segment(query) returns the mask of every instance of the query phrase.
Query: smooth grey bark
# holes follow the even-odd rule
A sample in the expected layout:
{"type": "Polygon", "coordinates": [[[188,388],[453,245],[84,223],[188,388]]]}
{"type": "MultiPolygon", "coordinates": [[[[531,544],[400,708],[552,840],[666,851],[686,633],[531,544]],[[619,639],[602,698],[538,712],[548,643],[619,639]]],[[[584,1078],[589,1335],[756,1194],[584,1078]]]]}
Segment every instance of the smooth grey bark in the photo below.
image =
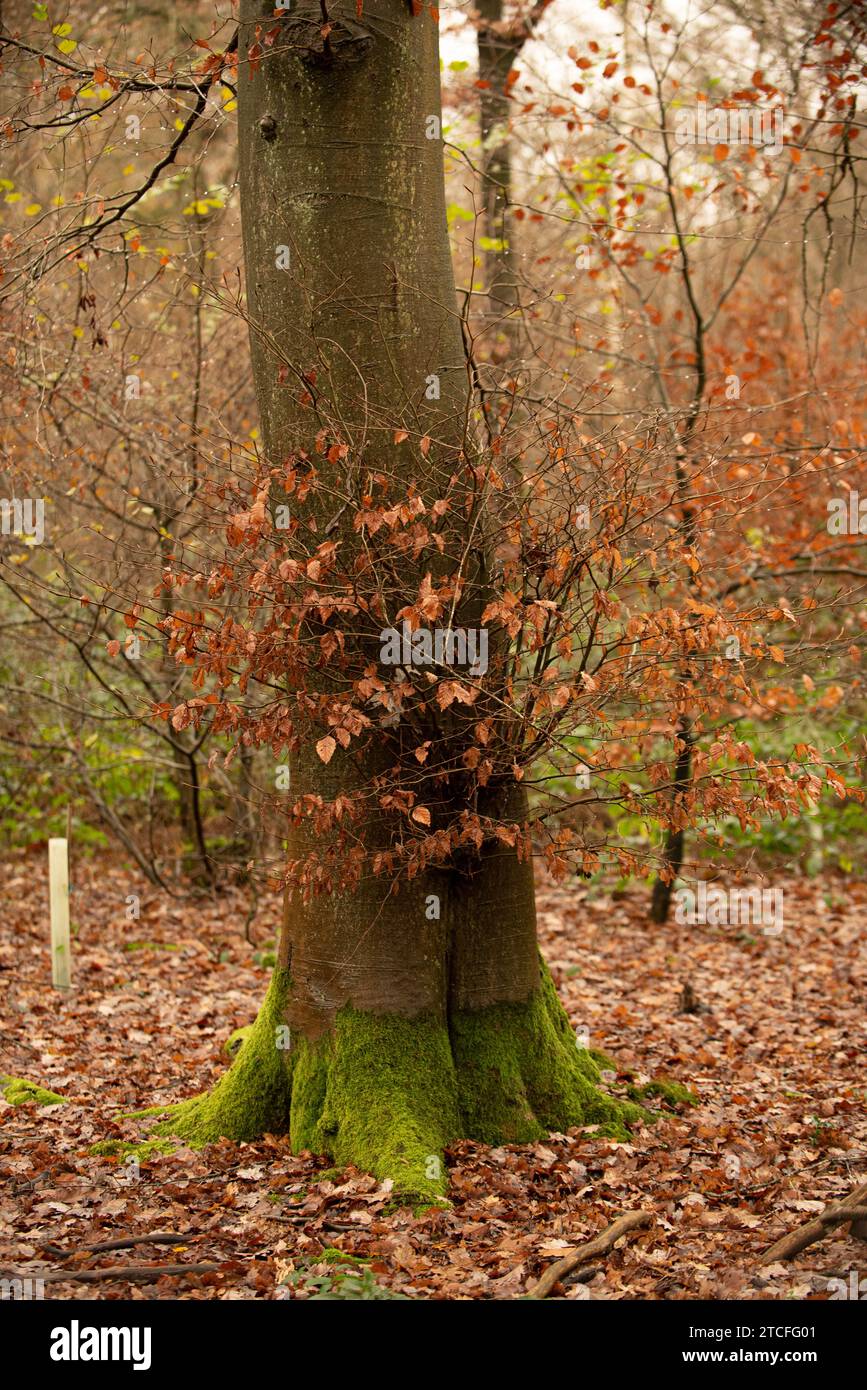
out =
{"type": "MultiPolygon", "coordinates": [[[[329,34],[323,39],[320,5],[300,0],[282,20],[257,0],[244,0],[239,45],[239,124],[242,215],[252,354],[267,458],[274,463],[311,444],[319,428],[350,443],[349,456],[333,467],[317,456],[320,477],[333,478],[334,500],[326,507],[321,497],[292,509],[303,525],[313,520],[351,554],[360,544],[340,500],[356,479],[377,468],[413,483],[428,502],[436,498],[473,443],[466,435],[468,382],[446,227],[442,151],[440,121],[438,30],[427,10],[415,17],[403,0],[370,0],[357,21],[354,3],[328,5],[329,34]],[[405,446],[393,444],[398,427],[411,435],[405,446]],[[425,458],[417,446],[422,435],[433,441],[425,458]],[[437,378],[438,398],[429,398],[430,379],[437,378]]],[[[523,999],[538,985],[531,865],[501,851],[457,872],[430,869],[390,896],[388,878],[368,876],[350,891],[335,891],[305,906],[295,893],[286,914],[280,961],[292,969],[289,1024],[311,1038],[323,1033],[343,1004],[410,1015],[448,1013],[450,992],[494,1002],[523,999]],[[479,966],[479,922],[487,919],[492,964],[479,966]],[[442,902],[439,920],[425,912],[432,894],[442,902]],[[454,943],[461,921],[469,925],[466,949],[454,943]],[[472,960],[477,982],[467,981],[464,961],[472,960]],[[491,879],[496,860],[503,890],[491,879]]],[[[364,785],[393,755],[371,746],[360,763],[338,750],[326,768],[307,746],[292,757],[292,788],[331,797],[364,785]]],[[[438,562],[436,554],[403,562],[388,601],[394,609],[414,598],[420,576],[438,562]]],[[[387,849],[395,828],[375,807],[359,831],[369,849],[387,849]]],[[[464,544],[469,524],[457,517],[442,568],[449,570],[464,544]]],[[[290,858],[324,845],[307,832],[293,834],[290,858]]],[[[323,692],[339,690],[339,674],[323,671],[316,682],[323,692]]]]}

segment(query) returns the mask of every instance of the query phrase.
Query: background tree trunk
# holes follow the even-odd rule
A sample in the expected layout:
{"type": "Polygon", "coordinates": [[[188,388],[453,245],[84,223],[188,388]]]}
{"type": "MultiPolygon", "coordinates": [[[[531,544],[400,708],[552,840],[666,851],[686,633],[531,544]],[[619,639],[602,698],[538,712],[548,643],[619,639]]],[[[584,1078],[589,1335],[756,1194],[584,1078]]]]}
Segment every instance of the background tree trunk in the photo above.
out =
{"type": "Polygon", "coordinates": [[[503,22],[503,0],[478,0],[479,15],[478,44],[479,79],[484,84],[479,92],[484,210],[484,232],[495,244],[485,251],[485,278],[492,320],[500,329],[508,346],[516,335],[517,319],[514,314],[520,302],[513,237],[514,223],[508,216],[512,195],[512,162],[509,127],[510,105],[505,82],[520,52],[527,31],[519,31],[517,35],[507,34],[503,22]]]}

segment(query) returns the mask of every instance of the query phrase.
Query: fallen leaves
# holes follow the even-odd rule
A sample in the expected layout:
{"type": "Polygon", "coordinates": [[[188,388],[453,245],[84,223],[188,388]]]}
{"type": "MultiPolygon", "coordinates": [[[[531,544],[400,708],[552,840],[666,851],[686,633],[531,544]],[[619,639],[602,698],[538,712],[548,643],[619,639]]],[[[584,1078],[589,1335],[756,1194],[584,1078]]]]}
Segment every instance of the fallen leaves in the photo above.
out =
{"type": "MultiPolygon", "coordinates": [[[[218,899],[169,900],[106,858],[73,866],[76,989],[59,1001],[47,998],[47,924],[32,911],[33,857],[24,853],[0,866],[4,913],[0,928],[4,1069],[64,1093],[68,1104],[49,1108],[0,1106],[0,1263],[33,1277],[50,1270],[53,1298],[308,1298],[306,1270],[324,1278],[336,1251],[390,1292],[418,1299],[509,1299],[524,1296],[552,1261],[595,1239],[625,1211],[647,1210],[655,1223],[608,1250],[586,1286],[567,1276],[552,1295],[568,1299],[825,1297],[826,1278],[858,1263],[862,1246],[837,1229],[794,1261],[758,1267],[770,1244],[850,1189],[867,1147],[859,1084],[865,975],[862,927],[867,889],[853,882],[846,908],[828,909],[826,883],[800,879],[785,886],[798,910],[786,915],[786,939],[750,942],[731,930],[646,926],[646,889],[612,898],[603,890],[539,881],[539,936],[572,1021],[622,1066],[687,1082],[701,1097],[696,1110],[665,1116],[622,1145],[580,1129],[525,1145],[455,1144],[447,1154],[452,1207],[419,1214],[395,1206],[391,1185],[309,1153],[293,1154],[285,1136],[152,1156],[133,1180],[123,1162],[88,1155],[97,1139],[138,1137],[139,1125],[120,1116],[141,1106],[183,1098],[213,1084],[225,1069],[224,1040],[256,1015],[269,974],[243,936],[244,898],[233,888],[218,899]],[[678,998],[687,977],[708,1009],[701,1013],[678,1013],[678,998]],[[130,891],[141,893],[142,920],[126,921],[122,905],[130,891]],[[135,1236],[135,1254],[86,1248],[135,1236]],[[281,1287],[281,1273],[305,1272],[298,1282],[281,1287]],[[63,1281],[67,1260],[71,1271],[100,1277],[63,1281]]],[[[255,920],[258,942],[275,937],[281,912],[277,898],[268,897],[255,920]]]]}

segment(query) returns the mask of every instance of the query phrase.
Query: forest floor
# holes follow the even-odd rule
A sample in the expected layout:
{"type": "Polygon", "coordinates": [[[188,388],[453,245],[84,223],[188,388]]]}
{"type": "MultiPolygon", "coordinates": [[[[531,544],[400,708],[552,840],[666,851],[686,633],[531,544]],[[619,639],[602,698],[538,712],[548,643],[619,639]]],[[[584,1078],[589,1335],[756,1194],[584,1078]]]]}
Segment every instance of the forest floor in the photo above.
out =
{"type": "Polygon", "coordinates": [[[654,926],[647,921],[647,889],[587,897],[584,885],[538,884],[541,943],[573,1024],[640,1079],[663,1076],[687,1084],[699,1104],[668,1114],[623,1145],[581,1129],[532,1145],[491,1148],[465,1141],[448,1152],[451,1207],[418,1214],[395,1205],[387,1185],[349,1169],[338,1176],[324,1157],[291,1154],[286,1138],[177,1150],[139,1165],[88,1154],[92,1144],[111,1137],[136,1138],[142,1130],[121,1113],[190,1096],[212,1084],[228,1064],[221,1047],[233,1029],[252,1021],[265,989],[278,916],[277,900],[264,899],[245,941],[246,899],[239,890],[193,902],[168,898],[102,860],[75,867],[72,901],[74,987],[67,995],[51,989],[42,855],[25,854],[0,864],[0,1070],[62,1094],[65,1104],[0,1104],[0,1276],[45,1277],[47,1298],[234,1299],[312,1296],[322,1286],[427,1299],[495,1299],[520,1297],[560,1255],[598,1234],[623,1211],[646,1210],[655,1220],[601,1259],[589,1285],[567,1281],[554,1295],[571,1298],[695,1299],[828,1297],[827,1279],[867,1278],[867,1245],[838,1228],[790,1262],[760,1267],[760,1255],[776,1240],[867,1179],[865,885],[828,877],[784,881],[786,920],[781,936],[748,936],[742,927],[654,926]],[[201,1265],[215,1269],[130,1277],[128,1267],[201,1265]],[[142,916],[128,921],[126,898],[139,893],[142,916]],[[102,1241],[139,1241],[111,1251],[87,1250],[102,1241]],[[177,1237],[156,1245],[140,1238],[160,1231],[177,1237]],[[681,1011],[689,984],[698,1011],[681,1011]],[[88,1281],[71,1277],[99,1270],[112,1276],[88,1281]]]}

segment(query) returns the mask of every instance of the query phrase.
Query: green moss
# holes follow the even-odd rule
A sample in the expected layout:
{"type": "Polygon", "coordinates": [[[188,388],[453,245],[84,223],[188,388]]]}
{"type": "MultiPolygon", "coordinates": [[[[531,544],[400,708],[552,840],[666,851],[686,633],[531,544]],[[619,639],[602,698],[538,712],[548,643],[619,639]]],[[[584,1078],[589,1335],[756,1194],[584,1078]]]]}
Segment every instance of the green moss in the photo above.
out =
{"type": "Polygon", "coordinates": [[[230,1057],[235,1057],[251,1034],[253,1030],[254,1025],[247,1025],[234,1030],[228,1037],[223,1045],[224,1052],[230,1057]]]}
{"type": "Polygon", "coordinates": [[[618,1063],[607,1054],[597,1049],[589,1049],[589,1055],[599,1072],[606,1071],[612,1071],[617,1072],[619,1068],[618,1063]]]}
{"type": "Polygon", "coordinates": [[[572,1126],[598,1125],[612,1137],[627,1139],[629,1126],[651,1117],[640,1106],[606,1096],[598,1087],[600,1068],[594,1055],[578,1046],[546,966],[542,962],[540,988],[524,1003],[504,1004],[454,1016],[449,1024],[458,1079],[463,1135],[491,1144],[533,1142],[553,1130],[564,1130],[572,1126]]]}
{"type": "Polygon", "coordinates": [[[633,1099],[640,1100],[646,1098],[658,1097],[673,1105],[679,1104],[693,1106],[699,1104],[699,1097],[680,1083],[661,1078],[657,1078],[640,1086],[628,1086],[628,1093],[633,1099]]]}
{"type": "Polygon", "coordinates": [[[317,1173],[312,1181],[317,1184],[324,1181],[338,1182],[343,1176],[345,1170],[337,1167],[331,1167],[321,1172],[317,1173]]]}
{"type": "Polygon", "coordinates": [[[408,1205],[414,1219],[419,1219],[430,1211],[453,1211],[453,1205],[451,1201],[444,1197],[433,1202],[429,1201],[415,1202],[400,1192],[395,1198],[384,1205],[382,1209],[382,1217],[391,1217],[402,1211],[406,1211],[408,1205]]]}
{"type": "Polygon", "coordinates": [[[22,1078],[14,1077],[10,1075],[0,1075],[0,1089],[8,1103],[15,1106],[27,1103],[34,1102],[40,1106],[45,1106],[66,1103],[66,1098],[54,1092],[41,1087],[22,1078]]]}
{"type": "Polygon", "coordinates": [[[251,1140],[267,1133],[282,1133],[288,1131],[291,1088],[290,1052],[279,1045],[290,981],[287,971],[275,971],[268,992],[248,1037],[232,1065],[211,1091],[168,1108],[165,1119],[152,1131],[156,1136],[177,1136],[195,1147],[225,1137],[236,1141],[251,1140]]]}
{"type": "Polygon", "coordinates": [[[337,1264],[345,1263],[355,1266],[367,1265],[371,1263],[370,1258],[350,1254],[335,1247],[325,1247],[315,1258],[317,1262],[325,1262],[337,1264]]]}
{"type": "Polygon", "coordinates": [[[144,950],[159,950],[173,952],[179,951],[181,948],[178,944],[150,941],[135,941],[122,944],[122,949],[127,952],[132,952],[144,950]]]}
{"type": "Polygon", "coordinates": [[[414,1205],[412,1209],[414,1218],[419,1219],[430,1212],[443,1211],[447,1211],[452,1209],[452,1203],[444,1199],[439,1201],[419,1204],[414,1205]]]}
{"type": "Polygon", "coordinates": [[[446,1176],[442,1155],[445,1146],[460,1135],[456,1082],[448,1033],[444,1021],[427,1016],[410,1019],[360,1012],[348,1005],[338,1013],[333,1031],[314,1042],[302,1039],[294,1050],[291,1119],[291,1146],[330,1154],[338,1165],[353,1164],[383,1180],[391,1178],[404,1199],[429,1201],[445,1194],[446,1176]]]}
{"type": "Polygon", "coordinates": [[[98,1142],[90,1147],[88,1153],[94,1156],[124,1158],[132,1156],[142,1162],[147,1162],[157,1154],[171,1153],[178,1147],[177,1143],[166,1139],[146,1139],[138,1142],[113,1139],[98,1142]]]}

